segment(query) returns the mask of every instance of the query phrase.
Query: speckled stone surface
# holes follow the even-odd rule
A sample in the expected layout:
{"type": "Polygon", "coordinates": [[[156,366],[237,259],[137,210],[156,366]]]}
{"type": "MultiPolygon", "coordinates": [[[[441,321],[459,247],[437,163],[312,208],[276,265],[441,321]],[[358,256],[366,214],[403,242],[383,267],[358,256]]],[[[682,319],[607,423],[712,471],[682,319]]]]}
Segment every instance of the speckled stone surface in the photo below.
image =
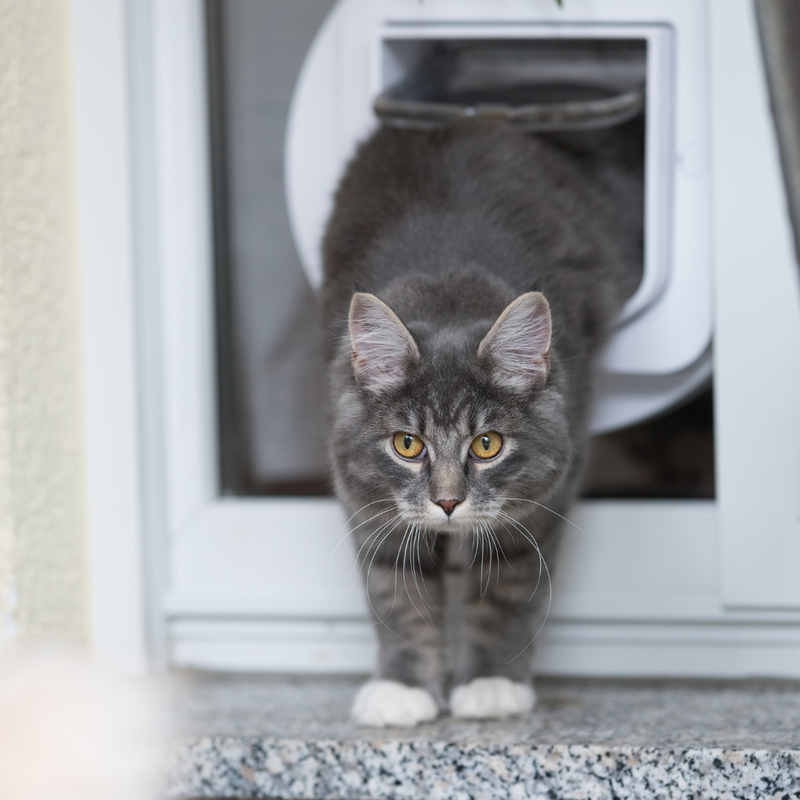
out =
{"type": "Polygon", "coordinates": [[[502,723],[456,722],[448,718],[411,730],[358,728],[347,721],[348,708],[360,681],[348,678],[281,678],[192,674],[182,676],[176,689],[175,714],[178,730],[167,794],[173,798],[291,798],[447,800],[546,798],[550,800],[662,799],[699,800],[745,798],[800,799],[800,683],[791,682],[691,682],[538,680],[538,706],[530,716],[502,723]]]}

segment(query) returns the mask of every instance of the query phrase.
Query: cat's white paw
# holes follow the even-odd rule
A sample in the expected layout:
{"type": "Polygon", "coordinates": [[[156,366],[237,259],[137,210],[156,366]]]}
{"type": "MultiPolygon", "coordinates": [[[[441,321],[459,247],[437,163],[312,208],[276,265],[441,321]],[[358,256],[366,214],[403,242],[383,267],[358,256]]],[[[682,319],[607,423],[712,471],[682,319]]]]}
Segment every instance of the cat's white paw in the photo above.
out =
{"type": "Polygon", "coordinates": [[[469,683],[455,687],[451,693],[450,700],[451,713],[454,717],[479,719],[500,718],[524,714],[533,709],[536,700],[536,696],[532,686],[514,682],[504,677],[475,678],[469,683]]]}
{"type": "Polygon", "coordinates": [[[398,726],[414,726],[421,722],[431,721],[438,716],[439,710],[436,702],[431,694],[426,690],[407,686],[398,682],[387,680],[374,680],[364,685],[357,694],[350,714],[356,723],[362,725],[375,727],[398,726]]]}

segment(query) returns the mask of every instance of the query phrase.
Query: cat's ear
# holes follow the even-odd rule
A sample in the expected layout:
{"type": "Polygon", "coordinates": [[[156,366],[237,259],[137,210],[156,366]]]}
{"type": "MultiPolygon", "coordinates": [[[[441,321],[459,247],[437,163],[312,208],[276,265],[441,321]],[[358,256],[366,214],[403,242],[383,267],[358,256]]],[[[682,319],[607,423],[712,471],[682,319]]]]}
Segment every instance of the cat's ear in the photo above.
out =
{"type": "Polygon", "coordinates": [[[398,387],[406,380],[408,366],[419,361],[419,350],[411,335],[396,314],[384,303],[372,294],[360,292],[353,295],[349,313],[349,329],[352,348],[352,362],[356,378],[366,389],[377,392],[398,387]]]}
{"type": "Polygon", "coordinates": [[[483,339],[478,349],[478,358],[488,362],[494,379],[499,385],[516,390],[529,390],[546,378],[549,370],[550,362],[549,354],[552,331],[551,316],[548,302],[541,292],[528,292],[515,299],[503,312],[483,339]]]}

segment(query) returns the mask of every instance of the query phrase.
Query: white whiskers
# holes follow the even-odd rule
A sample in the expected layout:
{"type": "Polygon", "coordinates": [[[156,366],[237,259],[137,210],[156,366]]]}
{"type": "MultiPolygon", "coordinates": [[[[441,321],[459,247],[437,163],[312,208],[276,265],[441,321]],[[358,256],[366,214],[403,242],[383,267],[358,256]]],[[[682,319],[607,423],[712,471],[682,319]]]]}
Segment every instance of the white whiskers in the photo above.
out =
{"type": "Polygon", "coordinates": [[[532,638],[524,648],[507,663],[510,663],[520,657],[523,653],[529,649],[536,639],[543,628],[549,615],[552,604],[552,581],[550,572],[539,546],[535,539],[528,529],[519,522],[504,512],[498,512],[523,535],[523,537],[533,545],[538,555],[540,568],[539,577],[532,593],[528,600],[529,603],[535,595],[541,580],[542,568],[544,568],[548,583],[548,601],[546,611],[541,623],[532,638]]]}
{"type": "MultiPolygon", "coordinates": [[[[326,583],[330,581],[332,563],[333,558],[339,547],[351,534],[361,526],[375,517],[371,518],[349,530],[342,537],[341,534],[355,517],[365,509],[378,503],[392,503],[397,507],[395,501],[387,498],[373,501],[362,506],[347,519],[340,530],[339,535],[341,536],[334,548],[329,559],[328,574],[326,583]]],[[[386,510],[375,515],[379,517],[381,513],[386,513],[386,510]]]]}
{"type": "MultiPolygon", "coordinates": [[[[365,579],[369,606],[378,622],[411,647],[417,648],[387,624],[396,607],[399,581],[413,609],[427,624],[434,625],[438,610],[425,579],[425,568],[422,558],[422,544],[426,546],[428,560],[435,557],[434,544],[439,534],[429,531],[422,522],[406,518],[395,500],[387,498],[370,502],[358,509],[345,523],[345,527],[368,508],[381,504],[381,509],[352,527],[338,542],[331,555],[328,573],[329,581],[333,557],[343,541],[363,526],[372,524],[376,527],[362,541],[355,556],[353,568],[366,569],[365,579]],[[379,615],[373,603],[370,591],[371,572],[379,551],[394,534],[399,540],[393,566],[389,561],[386,579],[394,578],[394,590],[389,609],[379,615]],[[397,530],[405,524],[402,536],[397,530]]],[[[531,640],[509,663],[515,660],[528,650],[541,632],[550,614],[553,595],[552,577],[541,547],[532,533],[513,513],[500,509],[494,515],[494,519],[480,518],[471,525],[472,556],[468,569],[477,571],[478,590],[482,600],[488,594],[494,569],[496,584],[501,582],[501,559],[512,573],[517,575],[498,534],[500,524],[513,541],[518,534],[532,547],[538,557],[538,575],[527,602],[533,601],[543,580],[547,581],[547,601],[545,613],[531,640]]],[[[588,532],[558,512],[539,502],[527,498],[499,497],[503,503],[528,503],[553,515],[587,536],[588,532]]],[[[467,536],[460,536],[459,551],[467,536]]]]}
{"type": "MultiPolygon", "coordinates": [[[[556,516],[587,537],[591,537],[590,533],[573,522],[568,518],[539,502],[524,498],[500,497],[501,500],[512,502],[524,502],[532,504],[556,516]]],[[[599,543],[600,548],[603,553],[616,568],[622,573],[624,573],[623,569],[615,560],[602,544],[603,543],[599,543]]]]}

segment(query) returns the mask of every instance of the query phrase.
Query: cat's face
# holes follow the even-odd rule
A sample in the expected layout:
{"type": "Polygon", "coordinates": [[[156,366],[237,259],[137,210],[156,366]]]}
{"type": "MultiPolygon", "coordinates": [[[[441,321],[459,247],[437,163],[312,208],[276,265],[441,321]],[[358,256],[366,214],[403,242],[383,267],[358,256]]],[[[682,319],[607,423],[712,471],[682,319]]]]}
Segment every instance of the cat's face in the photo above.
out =
{"type": "Polygon", "coordinates": [[[548,304],[541,293],[526,293],[510,304],[487,333],[486,325],[442,327],[404,325],[389,307],[372,295],[358,293],[352,300],[349,323],[353,380],[338,401],[333,453],[338,488],[356,508],[371,503],[389,502],[403,524],[416,524],[430,531],[470,533],[486,523],[501,521],[524,501],[544,501],[560,481],[570,460],[569,441],[560,395],[548,383],[551,326],[548,304]]]}

